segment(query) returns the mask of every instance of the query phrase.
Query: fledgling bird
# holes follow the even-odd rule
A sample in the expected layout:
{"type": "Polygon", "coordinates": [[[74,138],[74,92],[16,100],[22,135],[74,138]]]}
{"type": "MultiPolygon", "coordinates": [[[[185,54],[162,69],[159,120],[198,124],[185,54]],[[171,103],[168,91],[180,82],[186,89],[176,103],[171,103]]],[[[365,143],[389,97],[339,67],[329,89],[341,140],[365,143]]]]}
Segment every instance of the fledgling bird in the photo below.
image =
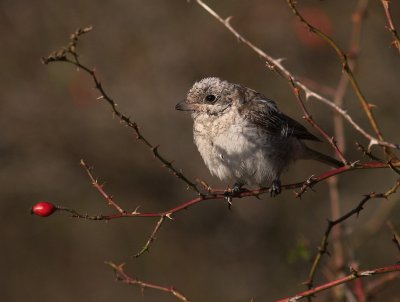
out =
{"type": "Polygon", "coordinates": [[[321,141],[303,126],[280,111],[275,102],[256,91],[238,84],[233,84],[215,77],[209,77],[196,82],[187,94],[186,99],[176,105],[176,110],[190,111],[194,122],[193,130],[195,143],[206,165],[212,174],[224,181],[234,185],[233,189],[238,190],[245,185],[255,185],[263,187],[271,186],[271,196],[281,193],[280,176],[289,164],[299,159],[313,159],[335,167],[343,166],[342,162],[307,147],[302,140],[321,141]]]}

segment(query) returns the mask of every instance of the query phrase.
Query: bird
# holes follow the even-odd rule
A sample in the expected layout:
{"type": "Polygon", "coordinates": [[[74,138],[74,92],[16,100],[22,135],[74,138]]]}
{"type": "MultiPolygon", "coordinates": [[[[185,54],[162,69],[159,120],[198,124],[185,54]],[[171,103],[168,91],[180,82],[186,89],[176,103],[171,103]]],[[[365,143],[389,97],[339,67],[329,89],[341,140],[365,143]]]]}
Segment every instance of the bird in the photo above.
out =
{"type": "Polygon", "coordinates": [[[263,188],[270,187],[270,196],[275,196],[281,193],[281,184],[280,177],[283,171],[287,170],[289,165],[300,159],[309,159],[318,161],[334,167],[342,167],[343,163],[329,156],[312,149],[306,145],[303,141],[321,141],[312,134],[301,124],[280,111],[276,103],[261,93],[239,84],[234,84],[216,77],[208,77],[194,83],[188,92],[185,99],[177,104],[174,109],[190,112],[193,120],[193,132],[194,140],[199,152],[211,174],[232,186],[234,192],[240,192],[244,186],[257,186],[263,188]]]}

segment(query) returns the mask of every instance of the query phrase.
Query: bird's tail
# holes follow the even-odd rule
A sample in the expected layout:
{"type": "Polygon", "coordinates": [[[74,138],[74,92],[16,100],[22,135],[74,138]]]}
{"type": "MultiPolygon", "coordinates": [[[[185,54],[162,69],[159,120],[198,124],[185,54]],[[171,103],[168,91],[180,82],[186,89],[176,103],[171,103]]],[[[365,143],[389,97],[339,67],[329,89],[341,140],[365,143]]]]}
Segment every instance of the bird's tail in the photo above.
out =
{"type": "Polygon", "coordinates": [[[314,150],[306,146],[305,145],[306,149],[305,159],[311,159],[319,161],[328,165],[336,168],[343,167],[344,165],[343,163],[329,156],[314,150]]]}

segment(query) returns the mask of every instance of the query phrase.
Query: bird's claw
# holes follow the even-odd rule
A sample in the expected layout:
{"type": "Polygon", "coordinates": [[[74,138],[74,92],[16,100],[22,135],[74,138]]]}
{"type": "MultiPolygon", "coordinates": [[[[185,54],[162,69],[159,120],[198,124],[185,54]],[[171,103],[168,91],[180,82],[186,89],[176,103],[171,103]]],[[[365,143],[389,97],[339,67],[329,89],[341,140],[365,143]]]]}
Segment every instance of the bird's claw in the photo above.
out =
{"type": "Polygon", "coordinates": [[[247,189],[242,187],[243,185],[236,183],[232,186],[232,189],[228,188],[224,193],[224,197],[228,204],[228,208],[230,209],[232,205],[232,199],[235,197],[239,197],[241,193],[249,191],[247,189]]]}
{"type": "Polygon", "coordinates": [[[279,179],[277,179],[273,181],[270,188],[270,196],[273,197],[274,197],[280,194],[281,192],[281,184],[279,179]]]}

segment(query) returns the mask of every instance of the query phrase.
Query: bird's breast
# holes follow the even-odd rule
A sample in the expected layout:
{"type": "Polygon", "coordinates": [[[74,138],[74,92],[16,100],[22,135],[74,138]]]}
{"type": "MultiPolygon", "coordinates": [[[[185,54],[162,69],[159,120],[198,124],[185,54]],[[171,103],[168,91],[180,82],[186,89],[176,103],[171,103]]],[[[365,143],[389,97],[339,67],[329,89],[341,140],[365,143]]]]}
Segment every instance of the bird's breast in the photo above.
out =
{"type": "Polygon", "coordinates": [[[268,137],[258,129],[242,120],[232,117],[230,120],[224,119],[217,119],[203,123],[197,121],[194,125],[194,139],[200,153],[206,165],[212,174],[225,181],[232,183],[236,182],[244,184],[257,183],[261,183],[268,178],[270,173],[269,162],[265,147],[268,137]]]}

